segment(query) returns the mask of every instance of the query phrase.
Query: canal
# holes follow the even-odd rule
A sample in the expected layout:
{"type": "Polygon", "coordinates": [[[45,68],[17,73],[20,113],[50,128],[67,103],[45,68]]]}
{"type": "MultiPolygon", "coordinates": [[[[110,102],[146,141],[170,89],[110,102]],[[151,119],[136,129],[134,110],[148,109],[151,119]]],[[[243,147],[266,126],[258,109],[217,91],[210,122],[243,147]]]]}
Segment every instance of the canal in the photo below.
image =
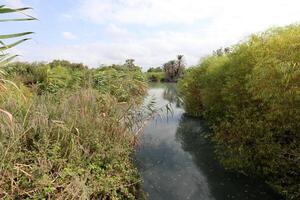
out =
{"type": "Polygon", "coordinates": [[[171,105],[172,109],[172,113],[162,112],[151,120],[145,128],[139,139],[139,144],[135,155],[138,168],[143,180],[142,185],[148,199],[153,200],[225,200],[229,199],[246,200],[275,200],[282,199],[271,190],[263,181],[243,175],[238,173],[226,171],[218,162],[214,153],[214,148],[207,136],[207,126],[203,120],[186,116],[178,100],[175,85],[173,84],[158,84],[153,86],[149,89],[148,98],[144,101],[155,98],[157,109],[166,105],[171,105]]]}

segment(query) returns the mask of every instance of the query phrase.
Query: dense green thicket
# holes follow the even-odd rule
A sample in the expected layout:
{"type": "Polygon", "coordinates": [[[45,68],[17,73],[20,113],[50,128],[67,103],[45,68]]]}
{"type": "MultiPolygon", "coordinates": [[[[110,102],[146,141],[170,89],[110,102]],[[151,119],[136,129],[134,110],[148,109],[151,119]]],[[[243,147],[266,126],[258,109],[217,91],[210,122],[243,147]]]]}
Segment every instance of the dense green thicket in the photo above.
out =
{"type": "Polygon", "coordinates": [[[165,73],[163,72],[149,71],[151,72],[146,72],[145,75],[146,79],[150,82],[164,82],[165,80],[165,73]]]}
{"type": "Polygon", "coordinates": [[[248,39],[224,52],[207,57],[202,61],[200,65],[189,69],[184,78],[179,84],[179,89],[185,104],[186,111],[192,115],[205,117],[211,122],[214,133],[213,138],[217,145],[217,152],[223,164],[230,169],[235,169],[250,174],[254,173],[264,177],[267,182],[288,199],[300,199],[300,193],[300,84],[300,25],[292,25],[281,28],[274,28],[262,33],[253,35],[248,39]]]}
{"type": "Polygon", "coordinates": [[[138,69],[129,69],[125,67],[117,70],[110,67],[99,69],[88,69],[80,64],[76,64],[65,61],[55,61],[50,63],[12,63],[3,68],[7,81],[3,82],[0,87],[0,198],[8,199],[135,199],[138,195],[138,190],[139,177],[131,159],[131,155],[134,149],[135,137],[131,125],[135,119],[134,109],[145,93],[146,86],[142,77],[142,72],[138,69]]]}
{"type": "MultiPolygon", "coordinates": [[[[76,65],[73,63],[69,63],[69,65],[53,65],[58,61],[55,61],[48,64],[42,63],[31,63],[17,62],[9,64],[5,67],[5,71],[9,78],[14,79],[15,82],[20,82],[27,86],[31,88],[35,88],[38,94],[49,92],[50,93],[55,93],[62,89],[77,89],[81,87],[83,83],[87,83],[85,79],[89,71],[85,68],[72,68],[72,65],[76,65]]],[[[67,61],[61,61],[64,62],[69,62],[67,61]]]]}
{"type": "Polygon", "coordinates": [[[117,70],[113,68],[109,68],[105,70],[104,70],[100,68],[100,69],[94,71],[93,76],[94,83],[94,87],[100,91],[104,91],[110,93],[110,94],[115,96],[120,101],[128,101],[134,96],[138,96],[143,95],[145,91],[143,89],[144,87],[141,88],[141,85],[144,85],[144,78],[143,74],[139,71],[117,70]]]}

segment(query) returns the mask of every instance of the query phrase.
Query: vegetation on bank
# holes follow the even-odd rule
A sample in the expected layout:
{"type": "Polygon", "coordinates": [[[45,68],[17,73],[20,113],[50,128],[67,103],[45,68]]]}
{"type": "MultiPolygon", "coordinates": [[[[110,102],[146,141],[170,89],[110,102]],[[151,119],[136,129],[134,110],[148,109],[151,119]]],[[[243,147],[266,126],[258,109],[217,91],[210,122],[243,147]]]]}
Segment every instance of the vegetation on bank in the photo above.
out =
{"type": "MultiPolygon", "coordinates": [[[[23,32],[14,34],[0,35],[0,199],[135,199],[140,197],[139,184],[140,179],[131,159],[136,139],[134,130],[139,130],[139,125],[143,119],[136,110],[146,91],[146,85],[140,68],[134,65],[134,60],[130,59],[122,65],[116,65],[94,69],[89,69],[83,64],[57,60],[49,63],[26,63],[18,62],[9,64],[17,55],[11,55],[7,51],[11,48],[30,39],[25,37],[33,32],[23,32]],[[7,44],[6,39],[15,40],[14,42],[7,44]]],[[[1,19],[0,22],[18,22],[36,19],[23,12],[31,8],[13,9],[0,5],[0,14],[13,13],[23,15],[23,18],[1,19]]]]}
{"type": "Polygon", "coordinates": [[[146,79],[150,82],[164,82],[165,80],[165,73],[164,73],[162,68],[159,67],[155,68],[151,68],[153,67],[149,68],[145,74],[146,79]]]}
{"type": "Polygon", "coordinates": [[[300,75],[300,25],[292,25],[281,28],[273,28],[264,32],[250,36],[247,40],[225,50],[218,50],[214,54],[203,59],[198,66],[188,69],[183,79],[178,85],[187,112],[191,115],[205,117],[211,123],[213,132],[213,139],[216,143],[216,151],[222,162],[227,168],[238,170],[244,173],[262,176],[270,185],[288,199],[300,199],[300,193],[300,75]]]}
{"type": "Polygon", "coordinates": [[[131,159],[131,155],[134,149],[135,137],[132,126],[135,115],[133,111],[146,92],[146,87],[141,70],[133,69],[125,65],[119,66],[119,70],[113,67],[89,69],[82,65],[65,61],[54,61],[50,63],[12,63],[2,68],[7,81],[1,83],[0,92],[0,104],[1,108],[0,119],[0,199],[42,199],[46,198],[59,199],[135,199],[138,195],[139,177],[131,159]]]}
{"type": "Polygon", "coordinates": [[[153,82],[177,82],[180,77],[181,79],[184,73],[185,69],[184,55],[178,55],[176,60],[171,60],[164,64],[162,68],[161,67],[157,67],[155,68],[151,67],[146,73],[146,77],[148,81],[153,82]]]}

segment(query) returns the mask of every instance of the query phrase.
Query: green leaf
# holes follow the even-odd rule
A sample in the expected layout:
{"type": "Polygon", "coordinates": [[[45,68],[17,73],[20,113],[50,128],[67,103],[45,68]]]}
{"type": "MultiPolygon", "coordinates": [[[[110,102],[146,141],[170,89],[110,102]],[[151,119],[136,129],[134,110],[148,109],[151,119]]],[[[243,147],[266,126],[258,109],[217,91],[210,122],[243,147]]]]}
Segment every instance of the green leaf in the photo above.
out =
{"type": "Polygon", "coordinates": [[[37,19],[33,17],[31,18],[27,18],[13,19],[1,19],[0,22],[5,22],[20,21],[28,21],[35,20],[37,19]]]}
{"type": "Polygon", "coordinates": [[[5,57],[9,55],[9,53],[4,53],[6,54],[0,54],[0,60],[4,58],[2,57],[5,57]]]}
{"type": "MultiPolygon", "coordinates": [[[[0,44],[3,46],[6,46],[5,43],[0,40],[0,44]]],[[[2,49],[1,51],[0,49],[1,55],[4,55],[5,54],[2,49]]]]}
{"type": "Polygon", "coordinates": [[[12,34],[0,35],[0,39],[7,39],[12,38],[19,37],[31,34],[34,32],[23,32],[21,33],[12,34]]]}
{"type": "Polygon", "coordinates": [[[9,8],[5,8],[4,6],[1,6],[0,9],[0,14],[10,13],[23,11],[26,10],[33,9],[29,7],[20,8],[16,9],[9,8]]]}
{"type": "Polygon", "coordinates": [[[15,46],[28,40],[30,40],[30,38],[26,38],[24,39],[23,39],[11,44],[3,46],[0,47],[0,51],[9,49],[15,46]]]}
{"type": "Polygon", "coordinates": [[[4,65],[8,63],[15,58],[19,56],[20,55],[14,55],[10,56],[6,58],[2,59],[4,58],[0,59],[1,61],[0,62],[0,66],[4,65]]]}

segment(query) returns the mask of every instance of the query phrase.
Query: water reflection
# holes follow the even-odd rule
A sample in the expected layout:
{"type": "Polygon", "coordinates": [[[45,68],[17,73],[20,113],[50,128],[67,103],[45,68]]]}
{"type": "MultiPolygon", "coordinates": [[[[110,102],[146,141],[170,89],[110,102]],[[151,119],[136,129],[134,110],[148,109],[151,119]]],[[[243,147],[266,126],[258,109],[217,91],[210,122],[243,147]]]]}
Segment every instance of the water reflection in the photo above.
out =
{"type": "Polygon", "coordinates": [[[140,138],[140,145],[136,152],[137,166],[144,180],[143,187],[149,198],[155,200],[175,200],[195,199],[200,200],[247,199],[273,199],[271,200],[279,199],[266,185],[256,180],[252,179],[233,173],[229,173],[222,168],[215,159],[214,151],[213,147],[205,137],[205,122],[198,119],[185,116],[177,97],[175,85],[168,84],[166,85],[155,85],[149,92],[149,96],[155,96],[158,106],[166,105],[170,102],[173,106],[173,116],[168,118],[163,115],[159,118],[154,119],[148,124],[140,138]]]}
{"type": "Polygon", "coordinates": [[[170,84],[166,84],[166,86],[163,92],[163,98],[171,103],[175,105],[177,106],[175,107],[181,107],[181,103],[177,93],[176,86],[174,83],[168,83],[170,84]]]}
{"type": "Polygon", "coordinates": [[[261,181],[236,173],[226,171],[218,162],[215,158],[214,150],[213,146],[207,138],[207,129],[204,121],[194,118],[182,115],[176,133],[176,140],[182,144],[182,148],[192,156],[193,161],[206,177],[211,191],[215,199],[242,199],[261,200],[259,199],[269,200],[280,199],[280,197],[274,194],[274,192],[261,181]]]}

